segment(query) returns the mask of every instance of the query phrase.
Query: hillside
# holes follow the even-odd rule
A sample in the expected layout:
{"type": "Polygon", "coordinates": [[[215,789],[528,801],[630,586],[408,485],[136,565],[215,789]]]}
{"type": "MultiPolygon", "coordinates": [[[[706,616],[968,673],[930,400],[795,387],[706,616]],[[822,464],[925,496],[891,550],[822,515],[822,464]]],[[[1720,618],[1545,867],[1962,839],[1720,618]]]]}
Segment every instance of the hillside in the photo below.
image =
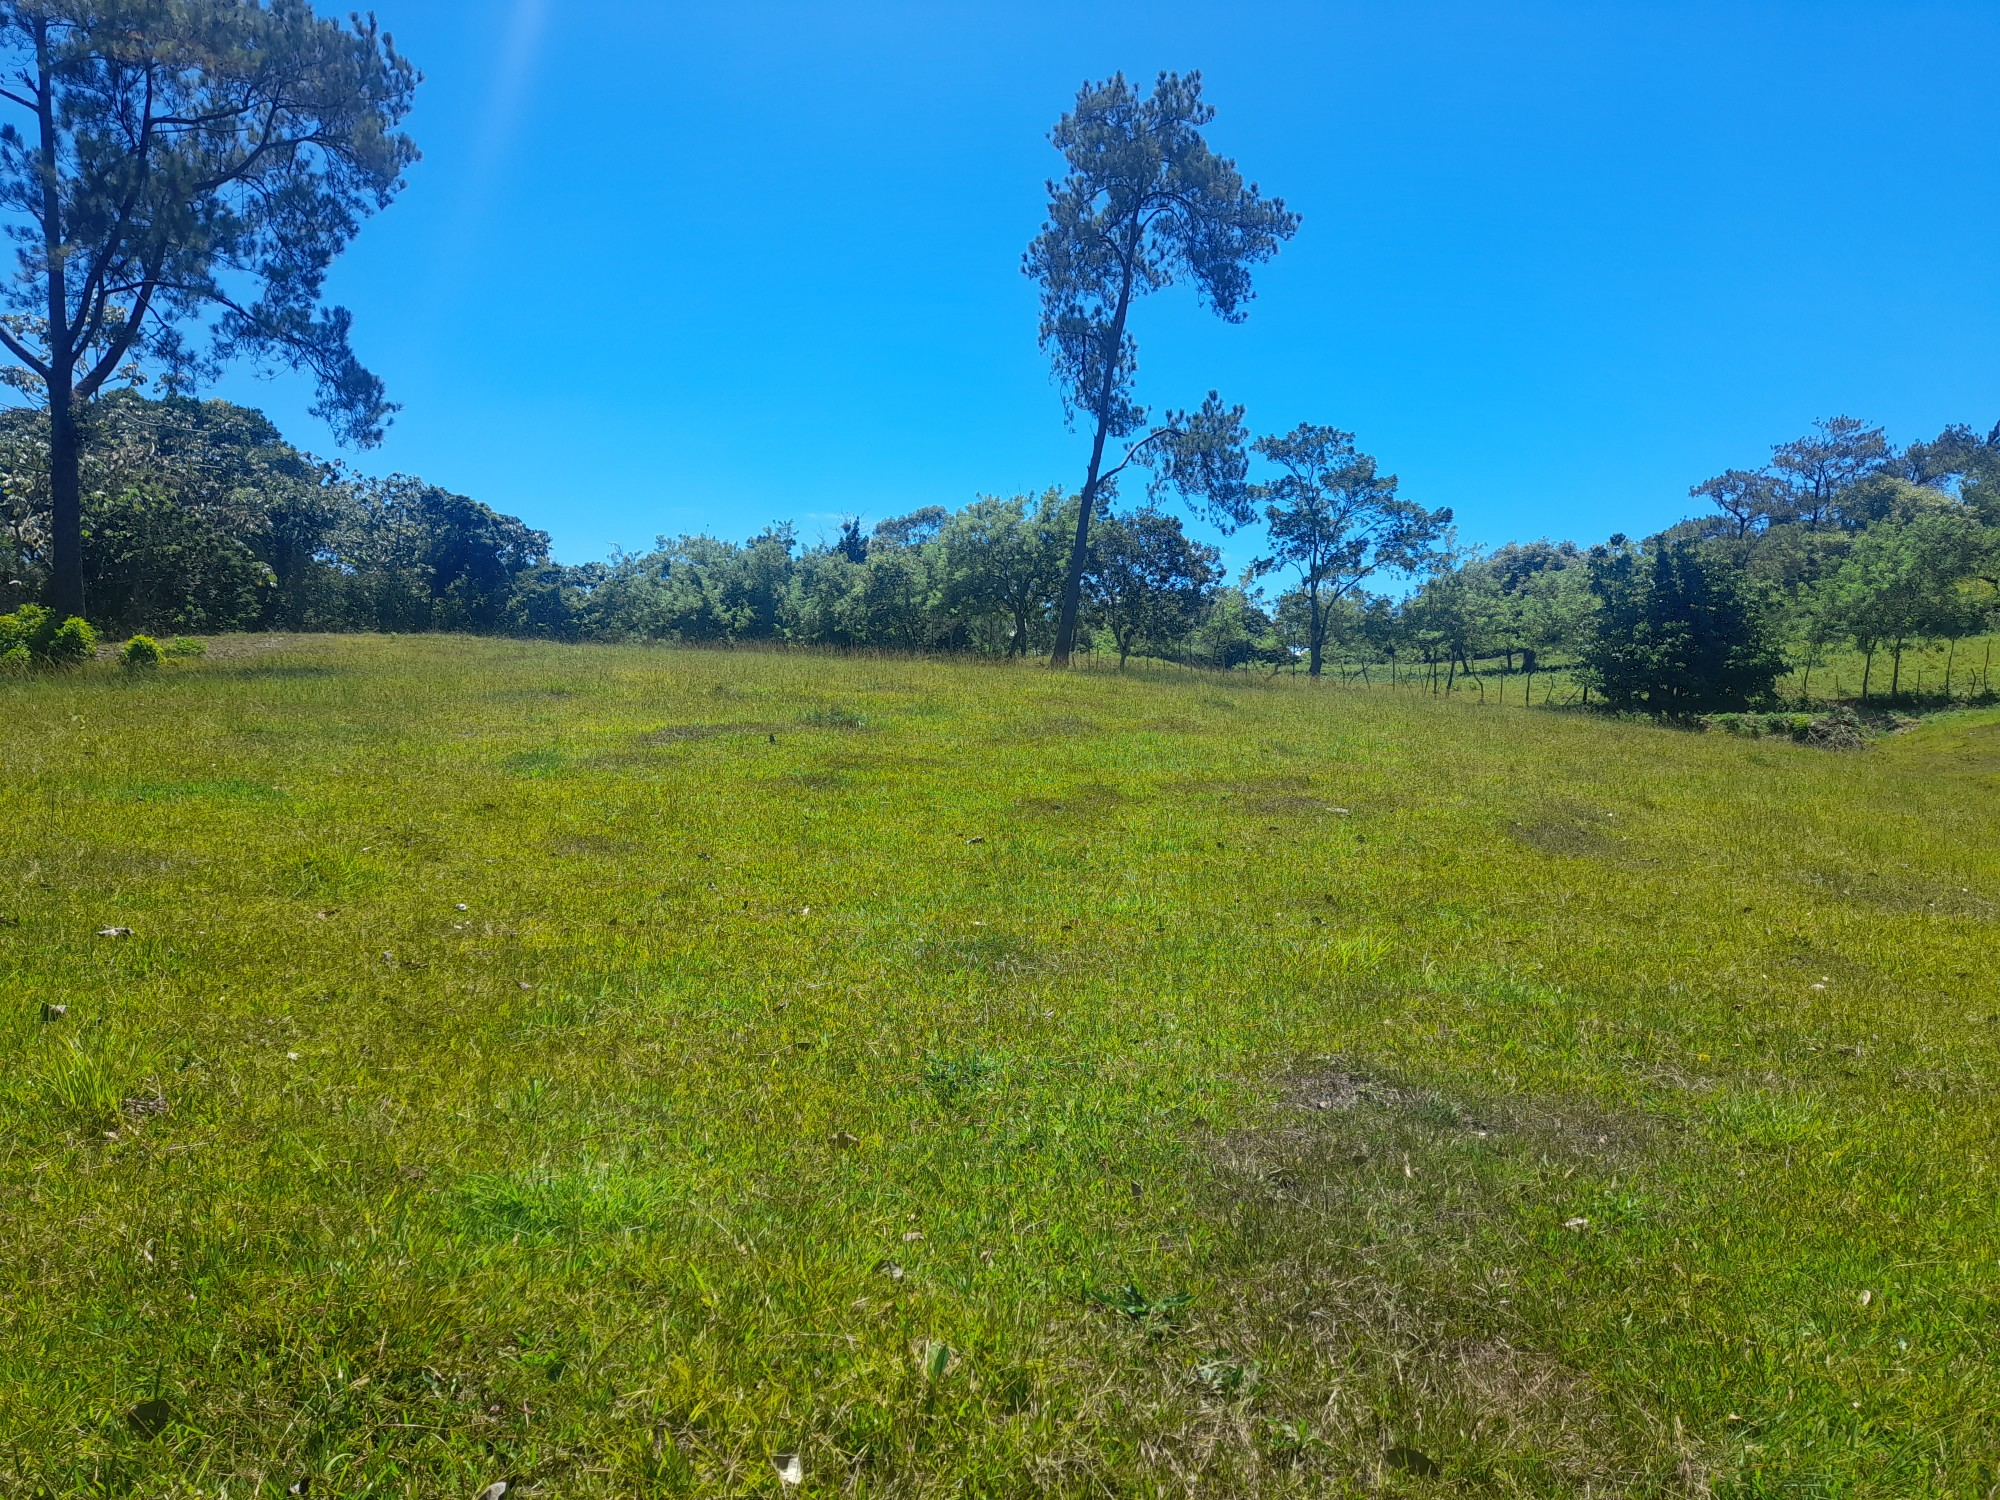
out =
{"type": "Polygon", "coordinates": [[[242,639],[146,680],[105,673],[8,679],[0,955],[0,1493],[470,1495],[503,1478],[545,1497],[651,1494],[1519,1494],[1947,1496],[1985,1492],[2000,1465],[1993,1159],[2000,1024],[2000,711],[1963,711],[1848,755],[1545,711],[1251,676],[473,640],[303,637],[242,639]]]}

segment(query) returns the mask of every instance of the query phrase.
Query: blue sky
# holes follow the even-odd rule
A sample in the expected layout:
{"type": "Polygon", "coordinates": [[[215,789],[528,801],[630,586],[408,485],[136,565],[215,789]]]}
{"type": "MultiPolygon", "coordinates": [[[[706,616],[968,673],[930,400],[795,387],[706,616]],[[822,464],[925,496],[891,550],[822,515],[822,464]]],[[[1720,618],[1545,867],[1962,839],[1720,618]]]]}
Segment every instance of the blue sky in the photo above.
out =
{"type": "MultiPolygon", "coordinates": [[[[428,77],[410,126],[427,158],[336,270],[331,295],[356,311],[358,348],[406,409],[368,468],[414,472],[549,529],[565,562],[687,530],[739,536],[782,517],[814,539],[850,511],[875,520],[925,504],[1080,483],[1085,445],[1067,430],[1035,341],[1036,294],[1017,268],[1059,161],[1045,135],[1086,77],[1200,68],[1219,115],[1209,139],[1305,216],[1301,234],[1263,273],[1248,323],[1224,326],[1175,293],[1144,304],[1138,324],[1142,399],[1187,406],[1216,386],[1266,432],[1313,420],[1351,429],[1422,502],[1453,506],[1468,540],[1645,532],[1688,512],[1687,487],[1839,411],[1886,423],[1901,440],[2000,419],[2000,190],[2000,5],[1896,3],[1278,3],[708,4],[621,0],[374,0],[379,15],[428,77]]],[[[244,375],[219,392],[264,407],[305,447],[333,451],[299,380],[244,375]]]]}

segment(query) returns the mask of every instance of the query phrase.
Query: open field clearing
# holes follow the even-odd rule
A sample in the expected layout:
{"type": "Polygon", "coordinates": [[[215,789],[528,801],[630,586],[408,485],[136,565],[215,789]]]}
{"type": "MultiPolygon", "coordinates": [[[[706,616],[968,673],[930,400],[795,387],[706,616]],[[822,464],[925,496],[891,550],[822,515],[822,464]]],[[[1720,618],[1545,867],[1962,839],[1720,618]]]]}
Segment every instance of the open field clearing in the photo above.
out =
{"type": "Polygon", "coordinates": [[[503,1479],[519,1494],[1987,1496],[2000,1482],[2000,1236],[1995,1225],[2000,1003],[2000,710],[1962,711],[1854,753],[1260,677],[429,639],[240,641],[151,678],[99,673],[0,682],[7,723],[0,805],[0,1489],[7,1496],[470,1496],[503,1479]]]}

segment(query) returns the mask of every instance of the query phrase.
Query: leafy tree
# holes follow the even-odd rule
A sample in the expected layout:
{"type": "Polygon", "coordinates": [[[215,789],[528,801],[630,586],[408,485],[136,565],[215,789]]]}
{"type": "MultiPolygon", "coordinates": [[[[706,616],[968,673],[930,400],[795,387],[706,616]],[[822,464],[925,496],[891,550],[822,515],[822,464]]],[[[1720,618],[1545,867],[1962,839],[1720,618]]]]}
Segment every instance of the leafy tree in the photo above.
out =
{"type": "Polygon", "coordinates": [[[1786,485],[1780,478],[1768,472],[1733,469],[1691,488],[1690,497],[1709,500],[1721,510],[1739,539],[1769,528],[1772,524],[1794,519],[1796,514],[1786,485]]]}
{"type": "Polygon", "coordinates": [[[832,549],[848,561],[857,565],[866,561],[869,548],[868,538],[863,534],[860,517],[855,516],[844,517],[839,537],[832,549]]]}
{"type": "Polygon", "coordinates": [[[1784,668],[1764,603],[1747,588],[1736,571],[1716,560],[1697,543],[1684,540],[1655,546],[1646,554],[1625,544],[1593,549],[1589,561],[1592,588],[1599,606],[1584,654],[1586,679],[1612,707],[1672,714],[1740,708],[1769,696],[1784,668]]]}
{"type": "Polygon", "coordinates": [[[1970,514],[1940,508],[1911,518],[1878,524],[1859,535],[1838,571],[1821,587],[1822,607],[1848,634],[1865,657],[1862,697],[1868,697],[1876,652],[1887,648],[1893,660],[1891,697],[1899,696],[1902,659],[1909,646],[1922,641],[1960,638],[1976,629],[1990,606],[1967,586],[1977,575],[1990,540],[1970,514]]]}
{"type": "Polygon", "coordinates": [[[1524,645],[1523,664],[1528,677],[1526,693],[1532,695],[1534,674],[1547,657],[1559,653],[1579,657],[1589,637],[1596,606],[1589,570],[1578,553],[1577,564],[1545,568],[1524,581],[1517,593],[1524,645]]]}
{"type": "Polygon", "coordinates": [[[1863,479],[1888,467],[1895,458],[1882,429],[1845,415],[1815,422],[1812,433],[1774,448],[1771,465],[1792,515],[1809,527],[1820,527],[1836,517],[1841,497],[1863,479]]]}
{"type": "MultiPolygon", "coordinates": [[[[101,396],[78,414],[84,441],[80,474],[87,527],[116,524],[124,562],[106,572],[107,537],[86,545],[86,581],[93,612],[106,623],[177,625],[181,628],[244,629],[273,625],[299,629],[341,623],[328,615],[325,568],[331,541],[352,500],[341,474],[290,446],[263,414],[222,401],[148,400],[130,390],[101,396]],[[184,563],[143,557],[148,548],[181,546],[197,533],[212,535],[218,548],[247,550],[260,572],[238,615],[218,616],[213,597],[182,612],[180,603],[163,594],[144,604],[119,581],[150,570],[163,585],[184,563]],[[149,502],[137,511],[126,502],[141,493],[149,502]],[[120,511],[115,524],[101,517],[108,505],[120,511]]],[[[26,575],[37,585],[46,580],[51,526],[49,412],[44,408],[0,412],[0,506],[26,575]]]]}
{"type": "Polygon", "coordinates": [[[1528,544],[1509,543],[1471,565],[1476,588],[1492,597],[1485,606],[1487,621],[1483,646],[1506,656],[1509,672],[1514,669],[1516,656],[1530,677],[1538,670],[1541,651],[1573,647],[1575,631],[1557,623],[1559,599],[1589,601],[1581,552],[1572,542],[1556,543],[1543,539],[1528,544]],[[1567,591],[1561,586],[1565,574],[1569,575],[1567,591]]]}
{"type": "Polygon", "coordinates": [[[873,537],[876,542],[890,546],[919,546],[934,539],[942,530],[950,514],[944,506],[930,504],[906,515],[885,520],[875,527],[873,537]]]}
{"type": "Polygon", "coordinates": [[[986,497],[954,515],[941,531],[941,608],[975,624],[991,619],[1003,620],[1005,655],[1025,657],[1053,610],[1062,588],[1074,502],[1059,489],[1051,489],[1034,501],[1024,496],[1005,499],[986,497]]]}
{"type": "Polygon", "coordinates": [[[1207,596],[1220,578],[1220,550],[1187,537],[1179,519],[1150,506],[1125,514],[1107,514],[1095,532],[1088,583],[1093,611],[1113,636],[1122,669],[1135,650],[1148,649],[1170,655],[1200,622],[1207,596]]]}
{"type": "Polygon", "coordinates": [[[100,622],[122,634],[144,626],[167,626],[180,631],[218,631],[248,628],[260,622],[262,594],[273,582],[270,572],[241,539],[206,522],[201,514],[154,489],[137,487],[92,497],[86,505],[85,574],[100,622]]]}
{"type": "Polygon", "coordinates": [[[937,588],[935,548],[928,544],[871,548],[869,559],[855,571],[851,587],[841,600],[837,618],[848,642],[902,651],[920,651],[950,645],[935,607],[937,588]]]}
{"type": "Polygon", "coordinates": [[[1173,413],[1107,468],[1107,445],[1147,427],[1147,411],[1133,400],[1137,350],[1128,323],[1135,300],[1180,282],[1192,282],[1206,306],[1228,322],[1242,321],[1251,292],[1250,271],[1296,232],[1299,218],[1243,180],[1234,163],[1213,153],[1201,133],[1215,113],[1202,99],[1200,75],[1161,74],[1150,97],[1142,98],[1120,74],[1101,84],[1086,84],[1051,136],[1070,169],[1063,180],[1051,183],[1048,219],[1024,258],[1024,271],[1041,285],[1040,342],[1050,356],[1070,419],[1083,415],[1092,424],[1092,447],[1058,612],[1053,661],[1066,665],[1074,646],[1092,522],[1106,482],[1133,461],[1149,460],[1158,466],[1160,485],[1205,502],[1213,516],[1236,525],[1248,519],[1240,413],[1227,411],[1213,393],[1199,413],[1173,413]]]}
{"type": "Polygon", "coordinates": [[[1290,656],[1273,638],[1272,621],[1255,597],[1242,587],[1223,587],[1213,592],[1188,644],[1195,659],[1210,667],[1225,670],[1257,663],[1283,664],[1290,656]]]}
{"type": "Polygon", "coordinates": [[[1252,575],[1261,576],[1287,567],[1296,573],[1306,609],[1308,670],[1315,679],[1322,674],[1329,609],[1368,579],[1383,571],[1410,573],[1425,565],[1452,518],[1450,510],[1431,511],[1399,497],[1397,477],[1380,475],[1376,459],[1356,451],[1352,435],[1326,426],[1302,425],[1286,435],[1259,438],[1254,450],[1282,470],[1281,477],[1255,490],[1266,506],[1272,553],[1252,564],[1252,575]]]}
{"type": "Polygon", "coordinates": [[[178,384],[226,359],[245,355],[312,373],[319,387],[317,411],[353,442],[376,441],[390,413],[380,381],[361,366],[349,346],[350,314],[319,307],[325,273],[366,215],[391,201],[417,151],[399,130],[419,77],[370,18],[345,29],[294,0],[0,0],[0,98],[23,114],[0,130],[0,209],[18,246],[19,274],[6,293],[15,313],[0,325],[0,341],[16,360],[15,383],[44,397],[50,417],[51,598],[60,614],[84,607],[79,408],[143,360],[165,367],[178,384]],[[187,341],[190,327],[207,334],[206,354],[187,341]]]}
{"type": "Polygon", "coordinates": [[[1481,561],[1476,552],[1461,550],[1452,542],[1434,557],[1427,578],[1403,606],[1403,622],[1408,636],[1421,646],[1428,664],[1449,666],[1442,689],[1448,693],[1454,688],[1460,667],[1470,674],[1483,637],[1494,635],[1501,596],[1479,566],[1481,561]]]}

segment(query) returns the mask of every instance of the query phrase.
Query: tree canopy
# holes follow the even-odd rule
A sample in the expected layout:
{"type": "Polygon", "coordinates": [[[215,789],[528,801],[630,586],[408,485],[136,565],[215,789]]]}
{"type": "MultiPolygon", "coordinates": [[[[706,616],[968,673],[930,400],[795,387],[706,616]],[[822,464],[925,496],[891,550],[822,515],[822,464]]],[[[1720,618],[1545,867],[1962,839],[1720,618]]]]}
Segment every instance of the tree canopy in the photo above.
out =
{"type": "Polygon", "coordinates": [[[1047,221],[1027,251],[1023,269],[1041,288],[1040,338],[1071,421],[1084,418],[1092,430],[1092,444],[1060,606],[1053,659],[1065,664],[1073,649],[1093,516],[1107,478],[1141,455],[1155,460],[1168,484],[1189,486],[1227,521],[1247,520],[1240,480],[1241,411],[1231,413],[1213,393],[1198,413],[1172,415],[1107,471],[1107,445],[1147,426],[1148,410],[1136,400],[1137,346],[1129,325],[1137,300],[1180,283],[1191,283],[1206,306],[1225,321],[1242,321],[1252,294],[1251,271],[1297,231],[1299,217],[1246,181],[1233,162],[1213,152],[1202,133],[1215,112],[1203,99],[1200,74],[1161,73],[1151,94],[1143,97],[1121,75],[1085,87],[1050,135],[1069,171],[1051,184],[1047,221]]]}
{"type": "Polygon", "coordinates": [[[15,361],[13,380],[48,404],[52,599],[61,610],[81,613],[85,602],[75,409],[115,381],[154,368],[176,389],[227,360],[246,356],[310,373],[320,391],[315,412],[357,444],[377,440],[392,410],[381,384],[350,347],[351,315],[320,305],[326,271],[366,217],[393,199],[417,150],[399,129],[419,77],[371,17],[344,26],[316,17],[304,0],[5,0],[0,5],[0,100],[19,113],[0,127],[0,213],[18,255],[0,340],[15,361]]]}

